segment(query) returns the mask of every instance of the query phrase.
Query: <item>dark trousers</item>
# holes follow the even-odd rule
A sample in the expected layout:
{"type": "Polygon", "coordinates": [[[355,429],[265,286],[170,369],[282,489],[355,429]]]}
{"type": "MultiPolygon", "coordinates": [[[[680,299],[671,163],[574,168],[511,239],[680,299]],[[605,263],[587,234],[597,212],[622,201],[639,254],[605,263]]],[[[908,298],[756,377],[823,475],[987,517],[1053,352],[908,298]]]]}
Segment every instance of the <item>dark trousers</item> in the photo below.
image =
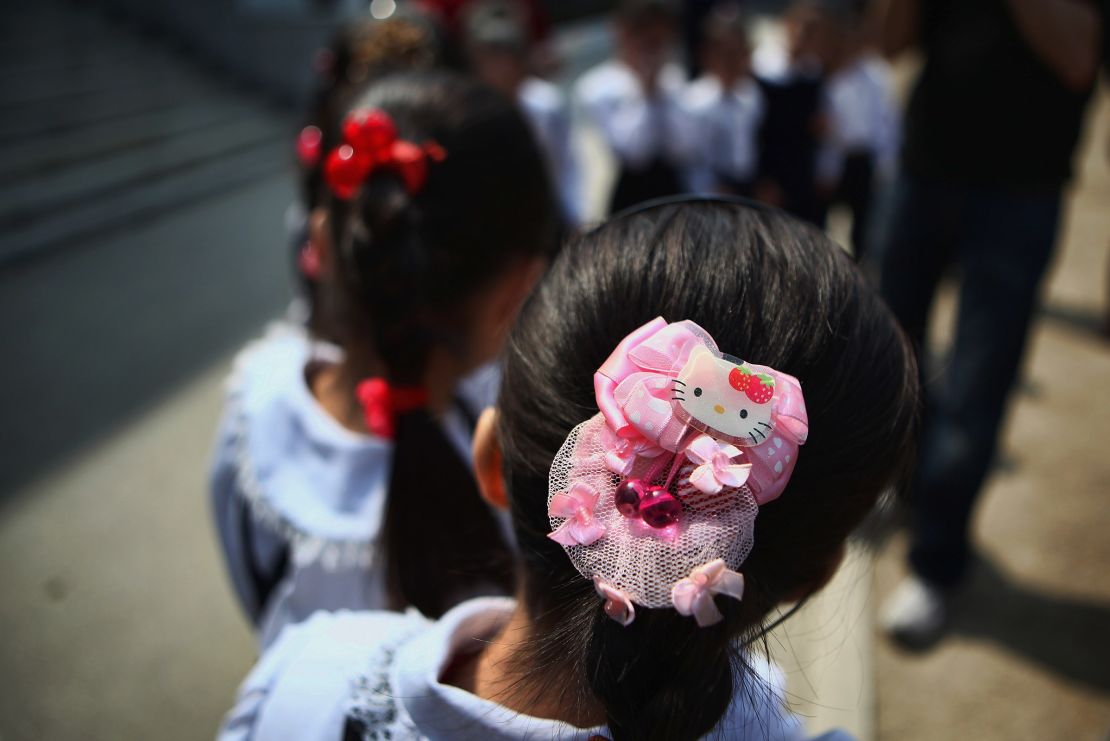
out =
{"type": "Polygon", "coordinates": [[[920,576],[939,585],[953,586],[964,577],[970,556],[969,527],[973,506],[991,465],[1007,400],[1018,372],[1041,280],[1053,250],[1060,209],[1060,190],[1025,192],[922,180],[901,176],[892,188],[889,208],[876,243],[881,293],[918,348],[922,348],[928,316],[940,277],[950,266],[959,269],[959,305],[951,357],[941,375],[928,384],[917,470],[911,498],[912,522],[911,568],[920,576]]]}

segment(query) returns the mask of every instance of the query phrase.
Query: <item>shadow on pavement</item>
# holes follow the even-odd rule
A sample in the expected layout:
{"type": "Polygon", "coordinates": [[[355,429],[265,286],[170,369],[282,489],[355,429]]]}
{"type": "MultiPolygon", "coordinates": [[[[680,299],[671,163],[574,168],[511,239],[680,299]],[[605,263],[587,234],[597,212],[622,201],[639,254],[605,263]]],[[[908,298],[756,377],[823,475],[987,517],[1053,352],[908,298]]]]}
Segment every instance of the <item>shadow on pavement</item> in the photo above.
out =
{"type": "Polygon", "coordinates": [[[1107,630],[1110,625],[1110,603],[1054,594],[1016,581],[992,562],[980,556],[952,617],[951,632],[994,643],[1033,662],[1065,679],[1083,684],[1103,693],[1110,692],[1110,642],[1107,638],[1107,630]]]}
{"type": "Polygon", "coordinates": [[[1107,341],[1107,318],[1094,310],[1060,304],[1050,303],[1043,306],[1040,311],[1040,316],[1044,319],[1067,330],[1075,332],[1105,342],[1107,341]]]}

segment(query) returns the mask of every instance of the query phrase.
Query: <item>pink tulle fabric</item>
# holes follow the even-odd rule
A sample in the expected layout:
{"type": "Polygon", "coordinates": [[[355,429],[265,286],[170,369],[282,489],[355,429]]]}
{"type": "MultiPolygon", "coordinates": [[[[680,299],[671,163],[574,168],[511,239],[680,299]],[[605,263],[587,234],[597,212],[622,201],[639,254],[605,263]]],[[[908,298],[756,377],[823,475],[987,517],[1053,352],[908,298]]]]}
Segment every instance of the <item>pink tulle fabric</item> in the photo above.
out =
{"type": "Polygon", "coordinates": [[[722,619],[713,596],[743,597],[743,576],[738,572],[754,544],[754,526],[759,507],[783,494],[809,429],[800,383],[785,373],[724,357],[708,333],[691,321],[669,323],[658,317],[628,335],[595,374],[595,392],[600,413],[575,427],[556,455],[550,471],[548,504],[552,538],[563,545],[576,570],[593,581],[608,615],[625,626],[635,618],[634,604],[650,608],[672,607],[707,626],[722,619]],[[692,382],[703,375],[688,375],[704,358],[705,349],[712,354],[708,371],[718,373],[713,363],[734,374],[730,399],[745,400],[728,410],[759,421],[749,439],[723,433],[726,409],[696,388],[700,403],[710,403],[710,419],[723,421],[716,430],[686,407],[681,372],[692,382]],[[679,523],[655,529],[638,517],[622,515],[616,506],[615,493],[623,479],[638,478],[646,485],[666,486],[683,505],[679,523]],[[751,376],[756,384],[747,398],[735,395],[747,387],[751,376]]]}

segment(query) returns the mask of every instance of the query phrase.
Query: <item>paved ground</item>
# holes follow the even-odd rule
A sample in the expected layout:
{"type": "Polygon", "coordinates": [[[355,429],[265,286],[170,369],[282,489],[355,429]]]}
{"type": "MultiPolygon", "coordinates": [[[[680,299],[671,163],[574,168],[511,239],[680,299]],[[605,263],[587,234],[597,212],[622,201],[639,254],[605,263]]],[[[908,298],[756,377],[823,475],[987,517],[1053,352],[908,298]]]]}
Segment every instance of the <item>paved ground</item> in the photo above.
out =
{"type": "MultiPolygon", "coordinates": [[[[105,115],[115,124],[156,132],[141,146],[86,110],[49,138],[27,122],[15,148],[0,143],[0,189],[25,178],[42,193],[59,166],[92,177],[63,204],[32,198],[20,212],[0,211],[1,251],[28,244],[32,255],[0,268],[0,329],[7,362],[0,365],[0,583],[5,591],[0,606],[0,739],[196,738],[210,736],[254,654],[249,632],[234,606],[220,569],[207,513],[204,478],[208,447],[220,404],[220,382],[234,348],[280,310],[289,296],[282,211],[292,197],[292,183],[275,169],[230,182],[219,151],[201,131],[228,119],[263,152],[281,118],[261,105],[101,25],[92,17],[80,31],[113,33],[110,52],[96,51],[102,75],[87,85],[153,85],[182,79],[176,95],[146,97],[117,90],[105,115]],[[162,60],[113,76],[111,64],[136,66],[136,57],[162,60]],[[173,182],[188,175],[180,188],[152,189],[157,182],[173,182]],[[187,111],[207,110],[209,118],[179,118],[187,111]],[[155,112],[141,107],[142,99],[163,101],[155,112]]],[[[952,639],[928,656],[908,656],[873,638],[870,626],[875,601],[889,590],[899,571],[896,541],[877,563],[856,558],[814,608],[774,637],[776,654],[788,660],[792,693],[818,728],[833,723],[884,739],[1101,739],[1110,727],[1110,591],[1107,493],[1110,463],[1102,451],[1110,419],[1108,346],[1091,331],[1104,300],[1110,225],[1110,178],[1102,151],[1091,151],[1072,205],[1069,228],[1037,335],[1022,399],[1010,426],[1004,470],[993,482],[978,524],[985,560],[952,639]]],[[[596,51],[601,39],[596,28],[576,36],[576,66],[596,51]]],[[[0,44],[0,59],[22,59],[28,40],[6,35],[0,44]]],[[[33,94],[1,75],[2,102],[33,94]]],[[[1102,102],[1097,143],[1110,142],[1110,106],[1102,102]]],[[[258,160],[281,163],[286,152],[278,145],[258,160]]],[[[58,75],[56,88],[70,77],[39,64],[37,75],[58,75]]],[[[591,191],[603,190],[604,167],[595,169],[591,191]]]]}
{"type": "Polygon", "coordinates": [[[284,307],[290,295],[283,211],[294,195],[287,171],[290,121],[249,96],[204,73],[159,43],[81,7],[44,1],[0,9],[0,348],[0,586],[0,739],[184,739],[210,736],[253,654],[249,633],[234,608],[220,571],[206,509],[205,466],[228,353],[284,307]]]}

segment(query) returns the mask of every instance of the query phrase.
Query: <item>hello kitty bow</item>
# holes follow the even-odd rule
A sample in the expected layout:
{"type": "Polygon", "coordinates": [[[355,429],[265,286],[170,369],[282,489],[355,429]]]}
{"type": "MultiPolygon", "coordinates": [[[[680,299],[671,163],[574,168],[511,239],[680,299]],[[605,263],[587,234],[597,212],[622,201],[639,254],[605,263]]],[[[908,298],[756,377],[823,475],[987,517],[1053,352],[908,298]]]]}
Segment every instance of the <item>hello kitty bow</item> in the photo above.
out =
{"type": "Polygon", "coordinates": [[[744,577],[739,571],[754,544],[755,523],[760,507],[783,494],[809,429],[800,383],[788,374],[722,354],[707,331],[690,321],[670,323],[658,317],[627,335],[594,375],[595,393],[600,412],[573,428],[552,462],[548,484],[549,538],[561,545],[579,573],[592,580],[607,616],[625,626],[635,619],[637,606],[674,609],[705,627],[724,619],[716,598],[743,599],[744,577]]]}
{"type": "Polygon", "coordinates": [[[751,468],[746,481],[761,506],[781,495],[797,461],[798,447],[808,436],[808,421],[801,386],[794,377],[771,368],[724,356],[706,331],[692,321],[668,323],[660,316],[630,333],[599,368],[593,379],[598,406],[613,431],[629,446],[638,445],[677,451],[692,427],[741,448],[751,468]],[[693,378],[702,385],[690,385],[693,378]]]}
{"type": "Polygon", "coordinates": [[[324,177],[335,196],[342,200],[349,200],[375,170],[387,169],[397,173],[409,194],[414,195],[421,191],[426,183],[429,161],[440,162],[446,157],[445,149],[435,142],[415,143],[399,138],[395,123],[387,113],[379,109],[362,109],[351,112],[344,120],[342,128],[343,143],[329,153],[324,164],[324,177]]]}

